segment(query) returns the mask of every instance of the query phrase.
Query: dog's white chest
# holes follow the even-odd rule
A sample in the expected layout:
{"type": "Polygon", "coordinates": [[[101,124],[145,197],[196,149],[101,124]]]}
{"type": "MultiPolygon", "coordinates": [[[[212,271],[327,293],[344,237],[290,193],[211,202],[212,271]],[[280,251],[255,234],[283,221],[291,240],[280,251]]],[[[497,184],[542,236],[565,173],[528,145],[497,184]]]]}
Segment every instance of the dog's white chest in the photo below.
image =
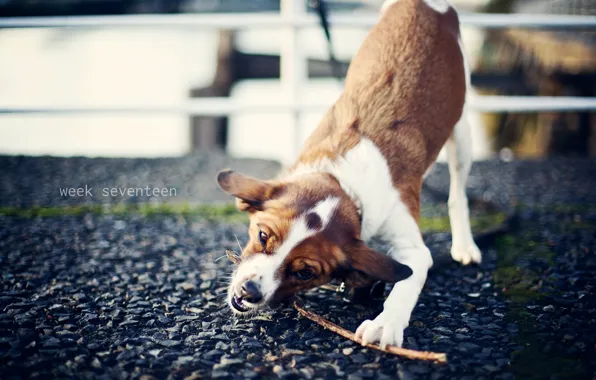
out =
{"type": "Polygon", "coordinates": [[[391,174],[386,159],[376,145],[370,139],[362,138],[360,142],[341,159],[334,163],[332,172],[343,186],[355,197],[360,204],[362,213],[362,239],[367,240],[377,234],[381,228],[390,217],[398,217],[398,215],[391,215],[391,211],[395,210],[395,206],[401,202],[399,193],[393,185],[391,174]]]}

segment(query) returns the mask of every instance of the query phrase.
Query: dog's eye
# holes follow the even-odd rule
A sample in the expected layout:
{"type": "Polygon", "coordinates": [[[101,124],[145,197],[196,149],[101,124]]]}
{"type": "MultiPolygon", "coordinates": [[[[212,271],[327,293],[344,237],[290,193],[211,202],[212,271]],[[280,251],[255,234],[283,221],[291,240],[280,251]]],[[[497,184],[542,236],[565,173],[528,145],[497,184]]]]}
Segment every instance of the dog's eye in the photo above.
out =
{"type": "Polygon", "coordinates": [[[261,231],[259,231],[259,237],[260,243],[264,246],[262,247],[266,248],[268,236],[265,232],[261,231]]]}
{"type": "Polygon", "coordinates": [[[300,280],[304,281],[309,280],[312,278],[313,278],[314,274],[310,269],[302,269],[302,270],[295,272],[295,276],[300,280]]]}

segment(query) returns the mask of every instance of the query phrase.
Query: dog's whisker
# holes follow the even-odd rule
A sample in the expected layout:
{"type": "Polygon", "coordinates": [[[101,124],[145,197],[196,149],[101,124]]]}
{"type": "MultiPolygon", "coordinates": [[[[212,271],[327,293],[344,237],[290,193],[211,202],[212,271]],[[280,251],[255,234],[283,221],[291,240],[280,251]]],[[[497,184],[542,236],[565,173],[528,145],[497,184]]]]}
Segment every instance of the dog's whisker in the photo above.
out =
{"type": "Polygon", "coordinates": [[[236,234],[234,234],[234,236],[237,242],[239,249],[240,252],[242,252],[242,248],[238,238],[236,234]]]}

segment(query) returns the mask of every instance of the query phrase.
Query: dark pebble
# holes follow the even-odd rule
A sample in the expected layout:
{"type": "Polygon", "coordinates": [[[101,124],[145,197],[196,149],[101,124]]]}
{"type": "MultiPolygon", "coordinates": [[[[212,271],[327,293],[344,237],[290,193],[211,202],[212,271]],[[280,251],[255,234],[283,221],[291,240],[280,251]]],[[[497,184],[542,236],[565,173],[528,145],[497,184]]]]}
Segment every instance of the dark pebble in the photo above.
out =
{"type": "Polygon", "coordinates": [[[180,341],[165,339],[166,340],[161,340],[157,341],[158,344],[165,347],[175,347],[180,345],[181,343],[180,341]]]}

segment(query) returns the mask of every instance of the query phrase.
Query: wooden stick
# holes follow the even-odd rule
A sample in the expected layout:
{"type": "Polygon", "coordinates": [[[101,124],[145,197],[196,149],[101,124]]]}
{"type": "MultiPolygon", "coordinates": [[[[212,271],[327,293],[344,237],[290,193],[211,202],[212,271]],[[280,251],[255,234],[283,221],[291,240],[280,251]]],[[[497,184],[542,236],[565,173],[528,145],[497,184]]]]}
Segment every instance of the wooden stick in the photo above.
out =
{"type": "MultiPolygon", "coordinates": [[[[447,363],[447,357],[445,353],[439,353],[406,349],[395,346],[389,346],[385,349],[381,348],[378,344],[366,344],[365,347],[405,357],[411,359],[433,361],[437,363],[447,363]]],[[[306,310],[302,306],[300,300],[295,300],[293,304],[295,309],[303,316],[309,319],[345,338],[353,341],[362,345],[362,340],[356,338],[353,333],[316,314],[306,310]]]]}
{"type": "Polygon", "coordinates": [[[240,255],[239,255],[235,252],[231,250],[225,250],[226,255],[227,257],[233,264],[238,265],[239,265],[242,260],[240,255]]]}
{"type": "Polygon", "coordinates": [[[330,284],[324,284],[318,287],[321,289],[331,291],[333,292],[337,292],[337,286],[334,286],[330,284]]]}

